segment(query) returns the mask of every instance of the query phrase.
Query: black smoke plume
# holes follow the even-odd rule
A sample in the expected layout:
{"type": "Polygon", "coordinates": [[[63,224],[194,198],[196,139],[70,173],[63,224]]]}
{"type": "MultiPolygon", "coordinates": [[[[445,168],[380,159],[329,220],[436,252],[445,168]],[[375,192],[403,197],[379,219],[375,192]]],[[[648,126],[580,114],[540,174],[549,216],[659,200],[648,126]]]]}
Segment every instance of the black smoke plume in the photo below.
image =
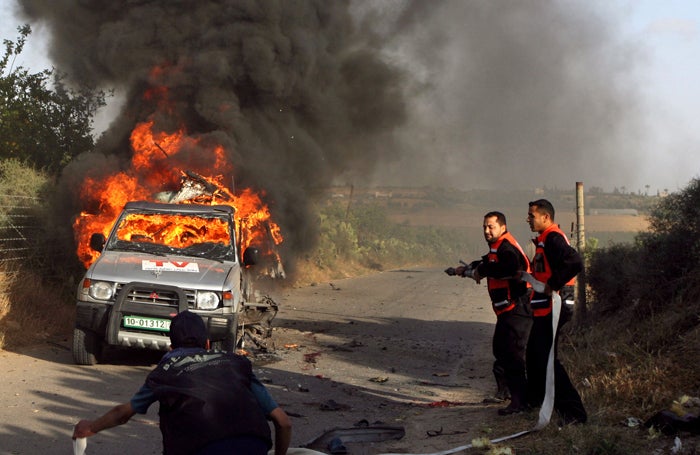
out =
{"type": "MultiPolygon", "coordinates": [[[[190,132],[225,145],[234,165],[237,185],[266,189],[275,215],[293,245],[303,245],[310,226],[306,200],[330,182],[373,175],[376,183],[400,185],[447,185],[463,188],[499,188],[574,187],[575,180],[606,188],[634,180],[644,135],[639,129],[644,87],[634,78],[641,52],[623,39],[614,20],[619,13],[606,2],[576,2],[552,0],[333,1],[329,0],[229,1],[80,1],[20,0],[29,18],[46,22],[54,34],[50,53],[57,66],[79,79],[126,92],[124,107],[93,153],[66,169],[66,187],[129,157],[128,134],[152,109],[141,100],[154,67],[170,66],[179,69],[165,83],[177,97],[178,115],[188,119],[190,132]]],[[[169,118],[161,117],[158,125],[167,130],[169,118]]],[[[74,199],[71,214],[81,205],[74,199]]]]}
{"type": "MultiPolygon", "coordinates": [[[[155,130],[174,131],[182,121],[191,135],[206,143],[223,145],[235,170],[231,178],[237,188],[247,187],[264,191],[275,220],[281,225],[287,244],[303,249],[314,236],[307,233],[315,223],[308,211],[309,197],[348,169],[368,174],[377,162],[395,152],[390,145],[392,131],[406,119],[402,88],[403,73],[383,59],[378,42],[354,26],[347,1],[272,0],[84,1],[21,0],[22,12],[31,20],[45,22],[51,31],[50,55],[56,66],[77,81],[97,87],[114,88],[126,95],[123,107],[98,143],[96,150],[78,159],[66,168],[62,180],[68,213],[75,215],[84,208],[77,189],[85,177],[100,177],[128,164],[130,152],[128,138],[135,125],[153,116],[158,104],[143,97],[145,92],[158,86],[166,87],[172,109],[155,117],[155,130]]],[[[193,162],[213,159],[194,149],[187,156],[193,162]]]]}

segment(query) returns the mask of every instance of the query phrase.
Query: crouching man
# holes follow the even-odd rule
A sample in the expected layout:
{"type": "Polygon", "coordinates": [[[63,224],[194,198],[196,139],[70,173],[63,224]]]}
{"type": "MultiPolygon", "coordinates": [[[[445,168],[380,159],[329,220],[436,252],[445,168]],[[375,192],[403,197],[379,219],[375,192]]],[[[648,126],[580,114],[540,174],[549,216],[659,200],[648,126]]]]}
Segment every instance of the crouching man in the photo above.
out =
{"type": "Polygon", "coordinates": [[[190,311],[184,311],[173,318],[170,328],[171,349],[147,377],[145,383],[129,402],[118,405],[96,420],[81,420],[74,428],[73,439],[88,437],[101,431],[128,422],[135,413],[145,414],[152,403],[159,401],[160,428],[163,438],[163,454],[168,455],[209,455],[227,453],[243,453],[253,455],[266,455],[273,444],[267,418],[273,422],[275,429],[274,455],[286,455],[291,439],[291,422],[286,413],[278,406],[262,383],[255,377],[249,359],[235,354],[210,350],[206,327],[200,316],[190,311]]]}

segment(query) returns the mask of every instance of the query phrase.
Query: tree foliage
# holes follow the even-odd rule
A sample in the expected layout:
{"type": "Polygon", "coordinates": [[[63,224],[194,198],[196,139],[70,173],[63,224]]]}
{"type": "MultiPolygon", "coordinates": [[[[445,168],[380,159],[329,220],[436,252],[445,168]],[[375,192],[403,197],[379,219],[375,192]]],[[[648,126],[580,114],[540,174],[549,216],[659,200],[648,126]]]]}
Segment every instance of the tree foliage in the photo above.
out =
{"type": "Polygon", "coordinates": [[[14,158],[50,173],[57,173],[76,155],[91,150],[94,145],[92,133],[92,123],[96,110],[105,105],[105,93],[89,87],[72,88],[67,85],[65,76],[52,69],[34,73],[20,66],[14,66],[17,56],[21,54],[31,30],[28,25],[18,27],[19,36],[15,42],[4,40],[4,54],[0,60],[0,159],[14,158]]]}

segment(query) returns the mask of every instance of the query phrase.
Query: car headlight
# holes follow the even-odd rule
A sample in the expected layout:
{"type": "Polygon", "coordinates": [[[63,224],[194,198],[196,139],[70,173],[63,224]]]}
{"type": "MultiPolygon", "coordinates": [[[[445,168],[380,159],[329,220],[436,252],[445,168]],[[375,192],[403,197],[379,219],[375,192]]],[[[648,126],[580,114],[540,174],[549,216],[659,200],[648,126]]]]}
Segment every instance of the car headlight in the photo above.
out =
{"type": "Polygon", "coordinates": [[[114,291],[113,283],[102,281],[90,282],[89,294],[93,299],[100,300],[108,300],[113,297],[114,291]]]}
{"type": "Polygon", "coordinates": [[[197,293],[196,301],[196,305],[197,309],[208,310],[217,309],[220,300],[218,295],[214,292],[205,291],[201,291],[197,293]]]}

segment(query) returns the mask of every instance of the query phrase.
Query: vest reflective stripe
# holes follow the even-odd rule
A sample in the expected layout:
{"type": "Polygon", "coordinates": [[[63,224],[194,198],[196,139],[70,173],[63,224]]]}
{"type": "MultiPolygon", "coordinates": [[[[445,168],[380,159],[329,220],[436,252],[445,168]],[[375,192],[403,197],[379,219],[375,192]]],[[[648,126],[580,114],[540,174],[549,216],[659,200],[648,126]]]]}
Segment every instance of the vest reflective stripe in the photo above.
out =
{"type": "MultiPolygon", "coordinates": [[[[511,296],[509,279],[499,279],[487,277],[487,285],[489,294],[492,301],[492,306],[496,315],[502,314],[515,308],[515,301],[511,296]]],[[[513,236],[508,232],[504,232],[495,243],[491,244],[489,252],[487,256],[488,261],[494,263],[498,262],[497,252],[503,241],[506,240],[518,250],[527,265],[527,272],[530,272],[530,266],[527,257],[522,249],[513,236]]]]}
{"type": "Polygon", "coordinates": [[[499,315],[512,310],[515,306],[515,302],[513,301],[507,300],[505,301],[497,303],[499,304],[492,303],[492,306],[496,315],[499,315]]]}
{"type": "MultiPolygon", "coordinates": [[[[547,283],[552,274],[551,267],[545,254],[544,248],[547,236],[554,232],[560,234],[566,241],[569,245],[569,241],[567,237],[556,224],[553,224],[535,239],[536,248],[532,262],[532,274],[537,281],[547,283]]],[[[531,301],[531,305],[534,317],[541,317],[546,316],[551,313],[552,307],[551,297],[543,293],[532,292],[531,301]]],[[[566,285],[573,286],[576,280],[574,276],[566,285]]]]}

